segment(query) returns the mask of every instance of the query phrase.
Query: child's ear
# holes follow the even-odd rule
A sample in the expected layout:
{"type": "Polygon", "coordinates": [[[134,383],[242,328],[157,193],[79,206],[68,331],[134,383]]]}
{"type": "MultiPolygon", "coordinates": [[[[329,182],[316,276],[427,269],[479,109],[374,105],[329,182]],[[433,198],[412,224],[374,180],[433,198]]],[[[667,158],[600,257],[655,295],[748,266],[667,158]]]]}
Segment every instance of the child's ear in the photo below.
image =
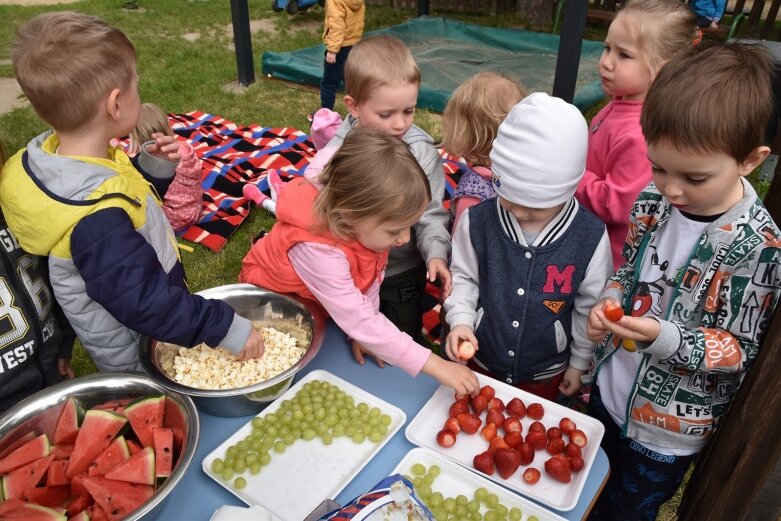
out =
{"type": "Polygon", "coordinates": [[[358,105],[353,97],[347,94],[344,98],[344,103],[346,107],[352,116],[359,119],[359,113],[357,105],[358,105]]]}
{"type": "Polygon", "coordinates": [[[770,153],[770,148],[763,145],[755,148],[741,164],[739,173],[741,176],[745,176],[749,174],[753,171],[767,158],[770,153]]]}
{"type": "Polygon", "coordinates": [[[108,113],[112,119],[119,119],[120,114],[120,110],[119,97],[121,92],[119,88],[114,88],[109,94],[106,100],[106,109],[108,113]]]}

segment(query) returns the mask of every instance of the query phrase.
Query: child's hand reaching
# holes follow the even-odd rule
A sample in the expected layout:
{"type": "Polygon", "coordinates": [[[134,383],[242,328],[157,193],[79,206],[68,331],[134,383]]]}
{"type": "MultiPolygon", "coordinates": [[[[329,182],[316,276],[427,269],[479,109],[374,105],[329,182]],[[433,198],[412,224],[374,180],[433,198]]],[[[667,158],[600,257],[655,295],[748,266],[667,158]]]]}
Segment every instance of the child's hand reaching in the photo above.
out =
{"type": "Polygon", "coordinates": [[[479,391],[479,382],[474,372],[465,366],[444,360],[433,352],[428,358],[423,367],[422,372],[431,376],[438,380],[441,384],[453,389],[458,396],[464,395],[476,396],[479,391]]]}
{"type": "Polygon", "coordinates": [[[351,340],[351,347],[353,355],[356,361],[360,365],[364,365],[365,361],[366,355],[369,355],[376,360],[375,361],[380,368],[384,368],[385,364],[383,360],[376,356],[366,349],[358,342],[354,340],[351,340]]]}
{"type": "Polygon", "coordinates": [[[566,396],[573,396],[582,386],[582,382],[581,378],[584,373],[584,371],[576,369],[570,366],[564,372],[562,383],[559,386],[559,391],[566,396]]]}
{"type": "Polygon", "coordinates": [[[434,282],[438,277],[441,282],[441,289],[442,299],[445,299],[449,296],[452,289],[452,277],[445,260],[437,258],[431,258],[427,264],[427,273],[429,282],[434,282]]]}
{"type": "Polygon", "coordinates": [[[618,338],[648,343],[654,342],[660,333],[661,327],[659,322],[655,318],[643,317],[622,316],[616,321],[608,319],[605,313],[605,308],[617,304],[613,298],[606,298],[597,303],[589,313],[587,328],[587,334],[590,340],[596,343],[600,342],[606,334],[613,333],[618,338]]]}
{"type": "Polygon", "coordinates": [[[466,366],[467,361],[461,359],[459,355],[459,344],[463,341],[471,342],[475,346],[475,350],[478,350],[478,342],[471,328],[462,324],[453,327],[447,337],[445,348],[447,356],[453,361],[466,366]]]}
{"type": "Polygon", "coordinates": [[[171,136],[160,133],[154,133],[152,136],[154,142],[145,147],[146,152],[161,159],[173,162],[178,163],[181,158],[181,154],[179,153],[180,143],[171,136]]]}
{"type": "Polygon", "coordinates": [[[605,336],[609,333],[609,330],[605,327],[604,322],[606,319],[603,311],[605,306],[609,303],[614,304],[616,303],[615,299],[610,298],[606,298],[601,300],[595,305],[591,309],[588,316],[587,327],[587,335],[590,341],[596,343],[600,343],[605,336]]]}
{"type": "Polygon", "coordinates": [[[254,358],[260,358],[263,356],[265,349],[265,345],[261,334],[253,328],[247,341],[243,349],[237,356],[239,359],[243,361],[254,358]]]}
{"type": "Polygon", "coordinates": [[[65,379],[71,380],[75,378],[75,373],[72,367],[69,359],[58,359],[57,364],[58,374],[65,379]]]}

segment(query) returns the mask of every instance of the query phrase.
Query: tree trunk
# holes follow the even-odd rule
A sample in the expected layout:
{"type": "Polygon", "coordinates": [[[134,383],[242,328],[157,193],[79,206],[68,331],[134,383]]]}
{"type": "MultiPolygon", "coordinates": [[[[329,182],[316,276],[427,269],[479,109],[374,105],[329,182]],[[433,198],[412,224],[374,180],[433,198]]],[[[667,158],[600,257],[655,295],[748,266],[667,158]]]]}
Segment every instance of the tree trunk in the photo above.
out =
{"type": "Polygon", "coordinates": [[[541,27],[550,25],[553,17],[553,12],[554,0],[517,0],[516,9],[518,15],[526,20],[536,27],[541,27]]]}

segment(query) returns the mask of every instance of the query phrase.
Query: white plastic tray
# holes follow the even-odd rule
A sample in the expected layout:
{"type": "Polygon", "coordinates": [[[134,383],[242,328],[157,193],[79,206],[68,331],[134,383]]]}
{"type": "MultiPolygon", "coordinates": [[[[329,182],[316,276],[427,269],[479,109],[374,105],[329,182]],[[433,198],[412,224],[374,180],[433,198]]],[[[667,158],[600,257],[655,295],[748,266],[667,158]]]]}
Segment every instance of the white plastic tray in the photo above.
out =
{"type": "MultiPolygon", "coordinates": [[[[515,507],[519,508],[523,514],[522,521],[527,521],[530,516],[535,516],[541,521],[565,521],[565,519],[519,495],[512,493],[477,474],[467,470],[441,455],[426,448],[414,448],[407,453],[394,470],[393,473],[411,475],[411,468],[413,464],[420,463],[428,468],[436,463],[441,469],[441,473],[435,480],[432,486],[432,491],[438,491],[446,497],[454,497],[460,494],[465,495],[468,499],[472,499],[475,490],[482,487],[497,495],[501,503],[509,509],[515,507]]],[[[486,508],[483,504],[481,512],[485,514],[486,508]]]]}
{"type": "Polygon", "coordinates": [[[327,381],[354,397],[356,403],[365,402],[371,407],[377,407],[392,418],[387,435],[381,442],[375,443],[367,440],[358,445],[346,437],[334,438],[332,445],[325,446],[318,437],[311,441],[298,440],[281,454],[270,451],[272,461],[257,475],[253,476],[246,472],[241,475],[247,480],[247,487],[239,491],[232,486],[233,480],[226,482],[210,470],[214,458],[224,458],[226,449],[246,437],[252,430],[251,420],[205,457],[202,463],[203,471],[215,481],[249,505],[259,505],[284,521],[301,521],[326,498],[334,498],[396,433],[406,421],[406,414],[400,409],[326,371],[315,370],[309,373],[257,416],[263,416],[277,410],[283,400],[292,398],[305,383],[314,380],[327,381]]]}
{"type": "MultiPolygon", "coordinates": [[[[520,398],[526,406],[535,402],[542,403],[545,413],[542,422],[547,427],[557,427],[561,418],[569,416],[586,435],[589,443],[582,449],[585,468],[577,473],[572,473],[572,481],[566,485],[549,477],[544,470],[544,462],[552,456],[544,449],[535,453],[535,459],[530,466],[539,469],[542,478],[534,485],[527,484],[521,477],[526,467],[522,467],[506,480],[496,473],[492,476],[480,473],[493,481],[530,497],[559,511],[570,511],[576,506],[604,434],[604,427],[598,420],[481,374],[477,374],[481,387],[488,384],[494,387],[497,396],[506,404],[514,397],[520,398]]],[[[436,435],[448,417],[449,406],[454,402],[454,394],[451,388],[440,386],[407,427],[405,433],[408,440],[414,444],[431,449],[474,472],[479,473],[473,466],[473,457],[486,450],[488,445],[479,432],[473,435],[459,433],[455,444],[449,448],[441,447],[436,441],[436,435]]],[[[524,439],[533,420],[527,417],[522,420],[524,439]]],[[[484,425],[486,412],[481,415],[484,425]]]]}

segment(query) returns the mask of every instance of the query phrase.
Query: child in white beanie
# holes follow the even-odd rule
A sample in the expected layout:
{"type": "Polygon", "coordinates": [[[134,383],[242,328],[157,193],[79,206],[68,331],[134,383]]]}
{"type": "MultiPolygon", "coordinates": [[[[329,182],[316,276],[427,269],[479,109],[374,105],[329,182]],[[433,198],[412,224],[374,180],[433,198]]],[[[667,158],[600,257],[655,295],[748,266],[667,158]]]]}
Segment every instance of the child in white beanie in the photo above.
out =
{"type": "Polygon", "coordinates": [[[477,353],[469,362],[470,367],[547,399],[556,400],[559,391],[570,396],[581,388],[581,377],[588,368],[595,346],[586,336],[587,313],[597,301],[612,266],[609,240],[603,222],[577,203],[574,193],[584,171],[588,134],[586,121],[574,106],[544,93],[533,93],[514,107],[500,126],[490,154],[494,186],[497,196],[469,209],[461,216],[452,239],[452,261],[453,291],[445,303],[446,319],[451,329],[446,341],[446,352],[451,360],[459,360],[458,344],[470,340],[477,348],[477,353]]]}

